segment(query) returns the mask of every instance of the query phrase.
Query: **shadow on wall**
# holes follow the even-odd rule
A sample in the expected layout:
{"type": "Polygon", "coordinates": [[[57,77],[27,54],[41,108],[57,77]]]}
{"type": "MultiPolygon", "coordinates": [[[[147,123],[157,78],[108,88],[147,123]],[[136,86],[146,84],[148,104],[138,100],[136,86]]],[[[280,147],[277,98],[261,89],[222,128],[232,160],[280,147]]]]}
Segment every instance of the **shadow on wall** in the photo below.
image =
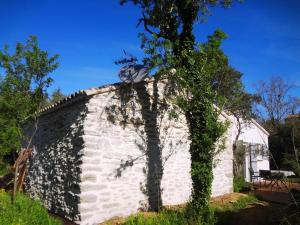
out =
{"type": "MultiPolygon", "coordinates": [[[[137,135],[139,136],[143,143],[134,142],[141,152],[140,156],[126,160],[121,160],[120,166],[116,170],[115,178],[121,177],[123,172],[126,168],[131,167],[140,159],[146,157],[146,168],[143,169],[146,177],[145,184],[141,184],[141,190],[148,198],[148,210],[155,211],[159,210],[162,205],[162,194],[161,183],[163,172],[164,160],[162,156],[162,152],[165,141],[160,138],[162,121],[169,108],[165,98],[159,98],[158,82],[159,78],[157,76],[152,83],[146,82],[145,81],[134,84],[126,84],[116,91],[117,99],[120,99],[120,106],[114,105],[105,108],[109,121],[115,124],[118,122],[124,128],[129,125],[134,127],[137,135]],[[149,86],[152,85],[153,93],[149,94],[147,86],[149,86]],[[133,98],[135,98],[137,103],[137,107],[133,106],[133,98]],[[139,113],[135,114],[136,108],[138,108],[139,113]],[[136,93],[134,97],[133,91],[136,93]],[[127,105],[131,105],[131,107],[127,107],[127,105]]],[[[166,87],[160,94],[166,95],[168,92],[168,84],[166,87]]],[[[173,147],[171,142],[169,148],[173,150],[173,147]]],[[[171,156],[168,155],[165,160],[171,156]]]]}
{"type": "Polygon", "coordinates": [[[147,178],[146,187],[145,191],[148,197],[148,202],[150,210],[154,210],[156,211],[162,206],[161,189],[161,181],[163,173],[162,158],[162,151],[160,143],[160,138],[157,121],[158,117],[158,99],[159,97],[157,85],[157,79],[153,83],[153,100],[151,104],[151,102],[149,93],[147,91],[145,82],[139,83],[134,87],[137,93],[137,96],[141,105],[141,114],[144,121],[144,128],[146,135],[146,145],[147,173],[147,178]]]}
{"type": "Polygon", "coordinates": [[[83,145],[83,123],[87,109],[85,105],[87,101],[83,101],[78,103],[51,113],[40,116],[37,132],[33,140],[33,146],[34,150],[29,161],[28,178],[26,181],[26,188],[33,197],[38,197],[49,210],[57,214],[62,215],[73,221],[80,221],[80,216],[78,208],[80,200],[79,196],[80,192],[80,179],[81,169],[80,169],[83,145]]]}

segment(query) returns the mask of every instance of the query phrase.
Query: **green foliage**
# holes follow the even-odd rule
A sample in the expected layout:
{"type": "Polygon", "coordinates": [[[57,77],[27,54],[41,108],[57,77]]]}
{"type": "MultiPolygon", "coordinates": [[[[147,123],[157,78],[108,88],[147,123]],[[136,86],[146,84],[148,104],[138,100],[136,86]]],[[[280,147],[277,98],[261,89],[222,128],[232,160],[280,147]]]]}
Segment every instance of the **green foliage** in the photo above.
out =
{"type": "Polygon", "coordinates": [[[62,99],[66,97],[61,91],[60,89],[57,89],[53,91],[51,96],[50,100],[52,104],[57,102],[62,99]]]}
{"type": "Polygon", "coordinates": [[[269,161],[273,164],[273,167],[278,168],[289,170],[293,170],[298,177],[300,171],[299,167],[300,141],[300,117],[295,116],[295,118],[289,118],[282,122],[277,125],[277,133],[272,133],[269,137],[269,148],[273,158],[269,161]]]}
{"type": "Polygon", "coordinates": [[[232,203],[231,210],[234,211],[238,211],[245,208],[250,204],[252,204],[258,201],[258,199],[253,195],[248,195],[248,196],[240,198],[239,200],[238,198],[238,201],[232,203]]]}
{"type": "Polygon", "coordinates": [[[6,225],[16,225],[14,224],[23,225],[59,225],[62,223],[56,219],[50,217],[46,209],[42,206],[40,202],[35,200],[31,200],[30,198],[23,194],[18,194],[16,200],[15,205],[11,204],[11,196],[5,192],[0,190],[0,218],[1,224],[6,225]]]}
{"type": "Polygon", "coordinates": [[[5,74],[0,76],[0,157],[0,161],[3,160],[3,156],[10,154],[14,150],[19,149],[21,145],[23,134],[21,128],[25,121],[34,117],[36,113],[44,101],[46,90],[52,83],[52,78],[47,75],[58,67],[57,60],[58,56],[49,57],[47,51],[44,51],[39,48],[37,38],[31,35],[25,44],[17,43],[13,54],[10,53],[8,46],[5,46],[3,51],[0,51],[0,67],[5,74]]]}
{"type": "MultiPolygon", "coordinates": [[[[192,162],[191,174],[193,182],[192,199],[190,206],[197,212],[201,212],[206,215],[209,200],[211,192],[211,185],[213,178],[212,172],[214,151],[216,150],[216,143],[226,130],[226,126],[218,120],[220,112],[214,106],[216,95],[211,86],[211,79],[213,75],[219,67],[219,62],[227,59],[220,48],[221,41],[227,36],[222,32],[218,30],[208,38],[208,42],[200,45],[191,55],[190,52],[182,51],[183,55],[179,60],[182,65],[177,71],[176,76],[178,87],[182,94],[177,97],[177,104],[185,113],[189,123],[191,143],[190,150],[192,162]]],[[[208,213],[206,217],[208,221],[210,217],[208,213]]]]}
{"type": "Polygon", "coordinates": [[[293,170],[295,174],[299,177],[300,177],[300,158],[299,160],[300,152],[300,115],[297,115],[297,116],[287,119],[283,127],[282,125],[280,130],[284,130],[286,135],[282,135],[283,140],[285,144],[284,149],[284,154],[283,165],[287,167],[288,169],[293,170]]]}
{"type": "Polygon", "coordinates": [[[234,193],[235,192],[240,192],[249,191],[251,187],[250,188],[250,183],[246,182],[244,178],[245,177],[240,176],[242,177],[234,177],[233,182],[234,193]]]}
{"type": "Polygon", "coordinates": [[[50,106],[51,105],[61,100],[67,96],[62,93],[60,88],[57,88],[59,89],[55,89],[52,93],[51,96],[48,96],[48,94],[46,94],[46,99],[45,97],[43,104],[42,102],[42,107],[50,106]]]}
{"type": "Polygon", "coordinates": [[[179,225],[177,224],[184,225],[200,225],[204,224],[202,219],[200,218],[202,217],[194,217],[194,215],[189,215],[186,210],[163,210],[157,214],[146,216],[142,214],[138,214],[134,216],[130,216],[125,222],[124,225],[179,225]]]}
{"type": "Polygon", "coordinates": [[[216,92],[218,97],[217,100],[217,105],[225,110],[230,112],[234,116],[237,118],[241,118],[246,121],[250,119],[253,115],[253,106],[258,100],[258,96],[247,93],[241,79],[242,78],[242,74],[229,65],[228,60],[223,60],[218,63],[220,63],[218,70],[212,76],[211,82],[212,88],[216,92]]]}
{"type": "MultiPolygon", "coordinates": [[[[283,164],[283,166],[289,170],[291,170],[299,177],[300,172],[300,168],[299,161],[297,161],[297,160],[294,153],[284,153],[283,164]]],[[[300,155],[300,150],[297,149],[297,154],[300,155]]]]}
{"type": "Polygon", "coordinates": [[[1,162],[0,165],[0,177],[5,175],[9,173],[10,169],[10,168],[9,164],[5,162],[1,162]]]}

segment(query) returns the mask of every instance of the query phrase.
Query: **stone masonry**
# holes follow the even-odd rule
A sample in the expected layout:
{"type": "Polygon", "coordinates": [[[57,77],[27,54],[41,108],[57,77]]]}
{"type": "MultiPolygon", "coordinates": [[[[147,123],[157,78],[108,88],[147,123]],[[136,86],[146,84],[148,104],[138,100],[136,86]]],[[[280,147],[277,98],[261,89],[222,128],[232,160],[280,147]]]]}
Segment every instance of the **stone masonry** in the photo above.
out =
{"type": "MultiPolygon", "coordinates": [[[[185,117],[177,111],[177,118],[170,118],[171,112],[176,111],[175,107],[163,98],[166,93],[166,83],[151,81],[137,84],[130,88],[121,84],[83,91],[64,101],[43,111],[39,119],[38,129],[33,142],[34,150],[29,163],[28,177],[26,185],[28,192],[34,197],[39,197],[47,208],[79,224],[96,224],[116,216],[120,217],[127,216],[142,210],[154,209],[160,201],[164,205],[176,205],[186,203],[189,199],[192,185],[190,174],[189,136],[185,117]]],[[[231,139],[227,138],[224,143],[225,149],[215,157],[214,179],[212,192],[214,196],[232,192],[232,144],[231,139]]],[[[222,120],[226,120],[225,116],[220,115],[222,120]]]]}

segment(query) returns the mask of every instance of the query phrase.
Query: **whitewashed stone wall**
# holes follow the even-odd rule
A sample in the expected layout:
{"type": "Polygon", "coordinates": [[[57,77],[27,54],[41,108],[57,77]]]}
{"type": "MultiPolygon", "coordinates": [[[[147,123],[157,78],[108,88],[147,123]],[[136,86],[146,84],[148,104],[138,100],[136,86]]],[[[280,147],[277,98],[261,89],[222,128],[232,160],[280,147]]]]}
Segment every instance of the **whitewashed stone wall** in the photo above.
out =
{"type": "MultiPolygon", "coordinates": [[[[148,172],[147,163],[147,138],[151,138],[145,130],[145,122],[140,122],[143,124],[136,126],[130,121],[143,121],[142,111],[142,105],[150,99],[140,99],[145,102],[140,103],[136,102],[136,108],[134,116],[129,101],[127,107],[128,122],[124,122],[124,117],[118,108],[121,104],[119,94],[115,92],[109,92],[97,95],[90,99],[88,106],[88,114],[85,121],[85,131],[84,140],[85,144],[82,170],[81,195],[81,203],[79,208],[81,212],[82,224],[92,224],[106,220],[115,216],[126,216],[148,208],[148,194],[145,193],[148,172]]],[[[189,173],[190,169],[190,157],[188,151],[188,134],[184,119],[181,115],[177,122],[168,119],[169,114],[166,111],[164,114],[157,116],[160,145],[162,152],[162,163],[164,166],[163,176],[161,182],[162,196],[162,200],[165,205],[181,204],[187,201],[190,195],[191,185],[191,181],[189,173]]],[[[150,93],[153,91],[150,84],[146,89],[150,93]]],[[[149,113],[149,117],[153,116],[150,108],[149,113]]]]}
{"type": "MultiPolygon", "coordinates": [[[[160,182],[161,197],[163,205],[174,205],[186,203],[190,198],[192,184],[190,173],[191,161],[189,151],[188,131],[184,115],[179,115],[178,119],[169,119],[170,105],[166,105],[162,98],[163,83],[151,83],[140,84],[135,88],[137,95],[135,103],[136,109],[132,110],[130,99],[126,98],[121,89],[94,95],[87,101],[82,101],[50,113],[41,118],[43,122],[34,143],[36,151],[30,163],[29,172],[30,183],[28,185],[28,189],[33,196],[41,196],[42,193],[46,193],[47,198],[41,198],[47,207],[60,214],[64,214],[68,218],[81,224],[95,224],[117,216],[126,216],[149,208],[149,198],[157,196],[148,190],[155,190],[155,177],[151,177],[152,173],[157,175],[160,182]],[[79,128],[82,132],[73,139],[82,141],[82,145],[75,148],[69,143],[73,143],[72,136],[64,134],[79,128]],[[77,192],[67,189],[71,186],[59,184],[64,183],[68,176],[75,176],[76,178],[71,185],[79,185],[77,192]],[[149,168],[149,161],[151,157],[156,160],[155,165],[161,163],[162,169],[161,173],[149,168]],[[72,172],[76,167],[74,174],[65,174],[62,170],[56,171],[66,160],[72,172]],[[68,193],[75,197],[74,204],[78,206],[70,206],[66,202],[68,193]],[[148,150],[158,149],[161,153],[161,159],[155,159],[159,154],[151,156],[148,150]],[[56,123],[62,123],[64,128],[58,132],[56,128],[56,123]],[[121,106],[120,98],[130,101],[121,106]],[[50,159],[38,160],[39,165],[35,165],[36,159],[42,157],[50,159]],[[48,140],[49,135],[60,137],[48,140]],[[47,133],[42,133],[42,129],[47,129],[47,133]],[[68,155],[78,155],[76,159],[68,155]],[[77,115],[69,116],[71,112],[77,115]],[[160,95],[157,99],[157,90],[160,95]],[[126,116],[123,112],[126,107],[126,116]],[[47,200],[51,198],[52,204],[47,200]],[[63,205],[63,210],[58,210],[63,205]]],[[[214,178],[212,192],[214,196],[232,192],[232,153],[231,142],[225,141],[226,148],[215,160],[214,178]]]]}
{"type": "MultiPolygon", "coordinates": [[[[33,151],[29,160],[28,171],[28,176],[25,183],[26,189],[33,198],[39,198],[48,209],[55,213],[62,215],[71,220],[76,221],[80,220],[80,214],[78,210],[80,187],[81,159],[83,152],[83,122],[86,115],[86,101],[82,101],[48,114],[42,115],[39,119],[37,132],[33,140],[33,151]]],[[[27,130],[28,136],[32,131],[27,130]]]]}
{"type": "MultiPolygon", "coordinates": [[[[146,210],[148,206],[147,203],[148,196],[144,192],[146,181],[147,165],[145,151],[147,150],[145,129],[144,124],[137,128],[129,120],[141,118],[141,106],[137,105],[134,116],[129,101],[127,112],[129,122],[122,126],[120,124],[124,118],[117,108],[121,104],[119,96],[116,92],[108,92],[102,94],[96,95],[89,101],[88,108],[88,114],[85,123],[85,132],[84,139],[85,145],[82,171],[81,194],[81,203],[79,208],[81,212],[82,224],[93,224],[117,216],[125,216],[135,213],[139,210],[146,210]],[[110,113],[110,108],[114,108],[114,113],[110,113]]],[[[163,170],[163,176],[161,181],[162,201],[164,205],[174,205],[186,203],[189,199],[191,192],[192,181],[190,175],[190,167],[191,163],[189,151],[188,130],[184,116],[180,115],[178,120],[170,120],[168,111],[158,117],[159,134],[161,143],[163,170]]],[[[215,161],[216,166],[214,170],[214,178],[212,193],[215,196],[227,193],[232,192],[232,153],[231,142],[226,141],[226,148],[222,153],[215,161]]],[[[153,88],[151,82],[147,87],[147,91],[153,96],[153,88]]],[[[159,84],[158,90],[163,90],[163,84],[159,84]]]]}
{"type": "MultiPolygon", "coordinates": [[[[224,143],[220,143],[220,146],[223,146],[222,149],[219,154],[216,155],[214,161],[214,167],[213,172],[214,178],[212,184],[212,195],[213,197],[222,195],[224,194],[233,192],[233,153],[232,149],[233,143],[231,139],[229,134],[231,129],[231,125],[228,129],[227,133],[224,138],[224,143]]],[[[222,120],[227,118],[224,118],[222,115],[222,120]]]]}

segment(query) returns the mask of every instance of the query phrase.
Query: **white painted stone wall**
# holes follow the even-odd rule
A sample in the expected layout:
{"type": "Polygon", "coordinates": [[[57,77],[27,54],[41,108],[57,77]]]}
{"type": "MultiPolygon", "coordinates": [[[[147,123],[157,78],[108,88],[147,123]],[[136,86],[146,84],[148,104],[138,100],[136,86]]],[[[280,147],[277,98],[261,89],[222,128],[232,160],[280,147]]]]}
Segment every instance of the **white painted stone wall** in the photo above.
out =
{"type": "MultiPolygon", "coordinates": [[[[121,109],[120,92],[116,90],[94,95],[86,101],[82,100],[42,116],[37,136],[34,141],[35,151],[29,165],[29,181],[27,188],[32,195],[40,197],[47,208],[81,224],[95,224],[117,216],[126,216],[148,208],[148,196],[145,190],[147,179],[147,156],[146,152],[149,139],[155,139],[155,134],[150,130],[146,128],[145,122],[141,118],[144,111],[144,116],[150,117],[149,127],[153,121],[156,126],[159,136],[159,148],[162,153],[161,161],[163,166],[163,173],[161,181],[161,195],[163,205],[174,205],[186,203],[190,198],[192,183],[190,173],[191,163],[189,149],[188,130],[184,116],[179,114],[179,119],[169,119],[170,104],[165,110],[159,110],[156,120],[157,125],[154,121],[152,110],[154,108],[155,90],[154,83],[148,82],[146,89],[151,105],[147,105],[146,97],[136,97],[136,110],[132,110],[130,101],[126,103],[127,117],[126,123],[121,109]],[[69,135],[79,127],[81,132],[76,136],[69,135]],[[79,146],[75,143],[79,140],[83,141],[79,146]],[[69,195],[73,197],[73,206],[71,203],[69,195]],[[73,176],[78,178],[73,180],[68,178],[73,176]],[[61,124],[62,128],[58,128],[56,124],[61,124]],[[63,167],[59,164],[67,164],[67,167],[63,167]],[[73,191],[73,186],[80,187],[73,191]],[[142,105],[148,110],[143,110],[142,105]],[[59,209],[64,204],[63,210],[59,209]],[[61,167],[65,169],[57,171],[61,167]],[[65,171],[69,171],[66,176],[65,171]],[[43,194],[48,197],[43,198],[43,194]],[[75,160],[74,155],[78,156],[75,160]]],[[[213,196],[221,195],[232,191],[232,140],[227,138],[225,143],[226,147],[215,159],[214,177],[212,191],[213,196]]],[[[157,107],[161,109],[166,107],[160,95],[157,107]]],[[[158,89],[160,94],[164,87],[164,83],[158,83],[158,89]]],[[[221,116],[221,120],[227,119],[221,116]]]]}
{"type": "MultiPolygon", "coordinates": [[[[141,210],[147,210],[147,195],[143,193],[146,183],[146,175],[147,171],[146,164],[146,142],[147,136],[145,132],[145,128],[143,124],[137,128],[132,125],[130,121],[123,126],[120,125],[124,118],[121,114],[117,112],[113,113],[115,121],[114,123],[108,119],[107,108],[118,106],[121,104],[116,92],[109,92],[97,95],[90,99],[88,106],[88,114],[84,123],[85,134],[84,139],[85,144],[82,170],[81,193],[81,202],[79,208],[81,212],[82,224],[94,224],[116,216],[126,216],[141,210]]],[[[177,122],[168,120],[168,112],[158,118],[162,153],[162,161],[164,165],[163,177],[161,182],[162,194],[162,200],[165,205],[171,205],[184,203],[189,199],[191,187],[190,170],[190,158],[188,150],[188,134],[186,124],[182,115],[177,122]]],[[[141,108],[138,104],[134,115],[128,102],[128,117],[137,119],[142,117],[140,112],[141,108]]]]}
{"type": "MultiPolygon", "coordinates": [[[[233,192],[233,153],[232,149],[233,143],[231,138],[230,133],[232,126],[229,126],[227,133],[225,135],[225,140],[224,147],[225,147],[219,154],[215,156],[213,173],[214,177],[212,184],[212,195],[213,197],[222,195],[224,194],[233,192]]],[[[225,118],[221,115],[222,120],[224,121],[229,118],[225,118]]]]}
{"type": "MultiPolygon", "coordinates": [[[[93,224],[118,216],[127,216],[138,211],[147,209],[147,196],[143,192],[146,180],[146,156],[144,151],[146,150],[145,141],[146,137],[143,125],[137,129],[129,122],[123,127],[119,125],[123,118],[119,113],[115,112],[115,122],[113,123],[108,119],[110,114],[107,113],[107,107],[118,106],[121,104],[116,92],[109,92],[96,95],[88,102],[88,114],[84,124],[85,129],[84,142],[85,144],[82,171],[81,194],[81,202],[79,207],[81,214],[82,224],[93,224]],[[134,161],[121,170],[121,176],[116,176],[122,164],[125,165],[132,160],[134,161]]],[[[162,146],[163,175],[161,183],[163,205],[174,205],[186,203],[189,199],[191,192],[192,183],[190,175],[190,169],[191,163],[189,151],[188,130],[184,116],[182,114],[177,121],[168,119],[169,115],[167,111],[162,117],[158,116],[160,137],[162,146]]],[[[232,144],[230,140],[226,142],[226,148],[215,160],[214,178],[212,191],[212,195],[215,196],[232,192],[232,144]]],[[[133,117],[129,102],[128,113],[130,118],[141,118],[140,106],[135,110],[135,114],[133,117]]],[[[147,87],[147,91],[152,94],[153,90],[151,82],[147,87]]],[[[159,89],[163,89],[162,85],[159,89]]]]}

